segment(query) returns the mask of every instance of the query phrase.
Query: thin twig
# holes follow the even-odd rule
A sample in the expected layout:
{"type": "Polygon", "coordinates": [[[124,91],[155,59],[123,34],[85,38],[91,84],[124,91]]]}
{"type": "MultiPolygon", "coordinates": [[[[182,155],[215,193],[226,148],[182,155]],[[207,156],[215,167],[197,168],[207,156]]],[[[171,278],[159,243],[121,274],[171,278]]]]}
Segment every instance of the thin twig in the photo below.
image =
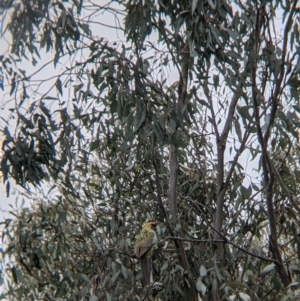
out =
{"type": "Polygon", "coordinates": [[[178,237],[169,236],[163,239],[165,240],[169,239],[174,240],[186,241],[190,242],[201,243],[205,243],[209,242],[216,243],[227,243],[231,245],[241,251],[251,256],[265,261],[277,263],[278,264],[279,262],[275,259],[269,258],[256,254],[245,249],[228,240],[225,236],[211,226],[210,226],[213,230],[217,232],[223,239],[224,240],[214,240],[216,239],[211,240],[191,239],[182,238],[178,237]]]}

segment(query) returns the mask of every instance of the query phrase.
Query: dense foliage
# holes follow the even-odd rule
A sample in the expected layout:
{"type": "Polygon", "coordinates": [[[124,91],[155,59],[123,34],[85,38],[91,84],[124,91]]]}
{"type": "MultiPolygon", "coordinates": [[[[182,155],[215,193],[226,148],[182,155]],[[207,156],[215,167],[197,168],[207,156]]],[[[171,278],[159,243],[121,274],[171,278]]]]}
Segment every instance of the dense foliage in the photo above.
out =
{"type": "Polygon", "coordinates": [[[247,1],[232,0],[153,1],[147,0],[113,1],[106,4],[95,1],[16,0],[3,2],[10,15],[7,28],[12,37],[11,52],[4,60],[4,66],[10,81],[10,117],[3,121],[3,157],[1,167],[8,194],[12,180],[23,188],[19,197],[32,201],[31,208],[16,208],[11,213],[15,217],[4,222],[7,297],[12,300],[287,300],[300,297],[299,187],[299,129],[300,38],[299,33],[300,5],[297,0],[247,1]],[[153,259],[155,284],[142,288],[140,267],[133,255],[133,242],[143,223],[151,220],[158,221],[159,248],[154,252],[153,259]],[[109,39],[102,36],[111,29],[116,38],[109,39]]]}

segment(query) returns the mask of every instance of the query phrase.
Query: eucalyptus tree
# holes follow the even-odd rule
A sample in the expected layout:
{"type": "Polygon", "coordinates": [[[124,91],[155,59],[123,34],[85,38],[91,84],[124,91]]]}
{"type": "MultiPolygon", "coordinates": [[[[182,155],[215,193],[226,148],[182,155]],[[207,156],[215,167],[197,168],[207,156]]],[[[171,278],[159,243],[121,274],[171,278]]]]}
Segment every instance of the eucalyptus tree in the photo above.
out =
{"type": "Polygon", "coordinates": [[[296,298],[299,293],[299,205],[298,195],[299,113],[299,10],[299,1],[227,1],[223,0],[161,1],[140,0],[101,2],[72,0],[68,1],[17,0],[3,2],[11,14],[6,26],[12,38],[11,51],[3,63],[10,81],[10,119],[3,120],[4,154],[1,167],[8,192],[12,181],[23,188],[22,197],[32,201],[32,206],[11,211],[16,218],[5,220],[7,292],[11,299],[24,300],[265,300],[296,298]],[[141,274],[133,253],[133,240],[146,220],[158,220],[159,248],[153,255],[155,284],[147,288],[140,285],[141,274]],[[103,38],[111,28],[115,33],[115,38],[103,38]]]}

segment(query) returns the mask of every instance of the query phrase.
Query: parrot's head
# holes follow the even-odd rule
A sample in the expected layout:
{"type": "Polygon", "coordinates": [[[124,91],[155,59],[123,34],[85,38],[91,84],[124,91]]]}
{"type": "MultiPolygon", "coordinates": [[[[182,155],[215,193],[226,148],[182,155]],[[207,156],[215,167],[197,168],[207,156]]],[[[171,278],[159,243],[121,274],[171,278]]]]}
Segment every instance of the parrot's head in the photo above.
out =
{"type": "Polygon", "coordinates": [[[147,223],[143,226],[144,231],[145,230],[149,230],[147,231],[152,230],[156,230],[156,227],[158,223],[156,222],[149,222],[147,223]]]}

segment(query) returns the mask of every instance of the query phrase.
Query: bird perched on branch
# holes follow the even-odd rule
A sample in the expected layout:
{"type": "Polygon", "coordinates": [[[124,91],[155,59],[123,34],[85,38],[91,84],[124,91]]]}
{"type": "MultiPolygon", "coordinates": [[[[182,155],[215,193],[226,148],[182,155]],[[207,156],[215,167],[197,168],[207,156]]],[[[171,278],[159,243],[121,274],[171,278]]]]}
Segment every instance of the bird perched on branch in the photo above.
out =
{"type": "Polygon", "coordinates": [[[156,222],[147,222],[143,227],[141,231],[136,240],[134,249],[136,257],[141,260],[141,266],[143,277],[143,285],[149,285],[153,282],[152,269],[152,256],[153,250],[157,248],[157,236],[155,231],[157,224],[156,222]]]}

